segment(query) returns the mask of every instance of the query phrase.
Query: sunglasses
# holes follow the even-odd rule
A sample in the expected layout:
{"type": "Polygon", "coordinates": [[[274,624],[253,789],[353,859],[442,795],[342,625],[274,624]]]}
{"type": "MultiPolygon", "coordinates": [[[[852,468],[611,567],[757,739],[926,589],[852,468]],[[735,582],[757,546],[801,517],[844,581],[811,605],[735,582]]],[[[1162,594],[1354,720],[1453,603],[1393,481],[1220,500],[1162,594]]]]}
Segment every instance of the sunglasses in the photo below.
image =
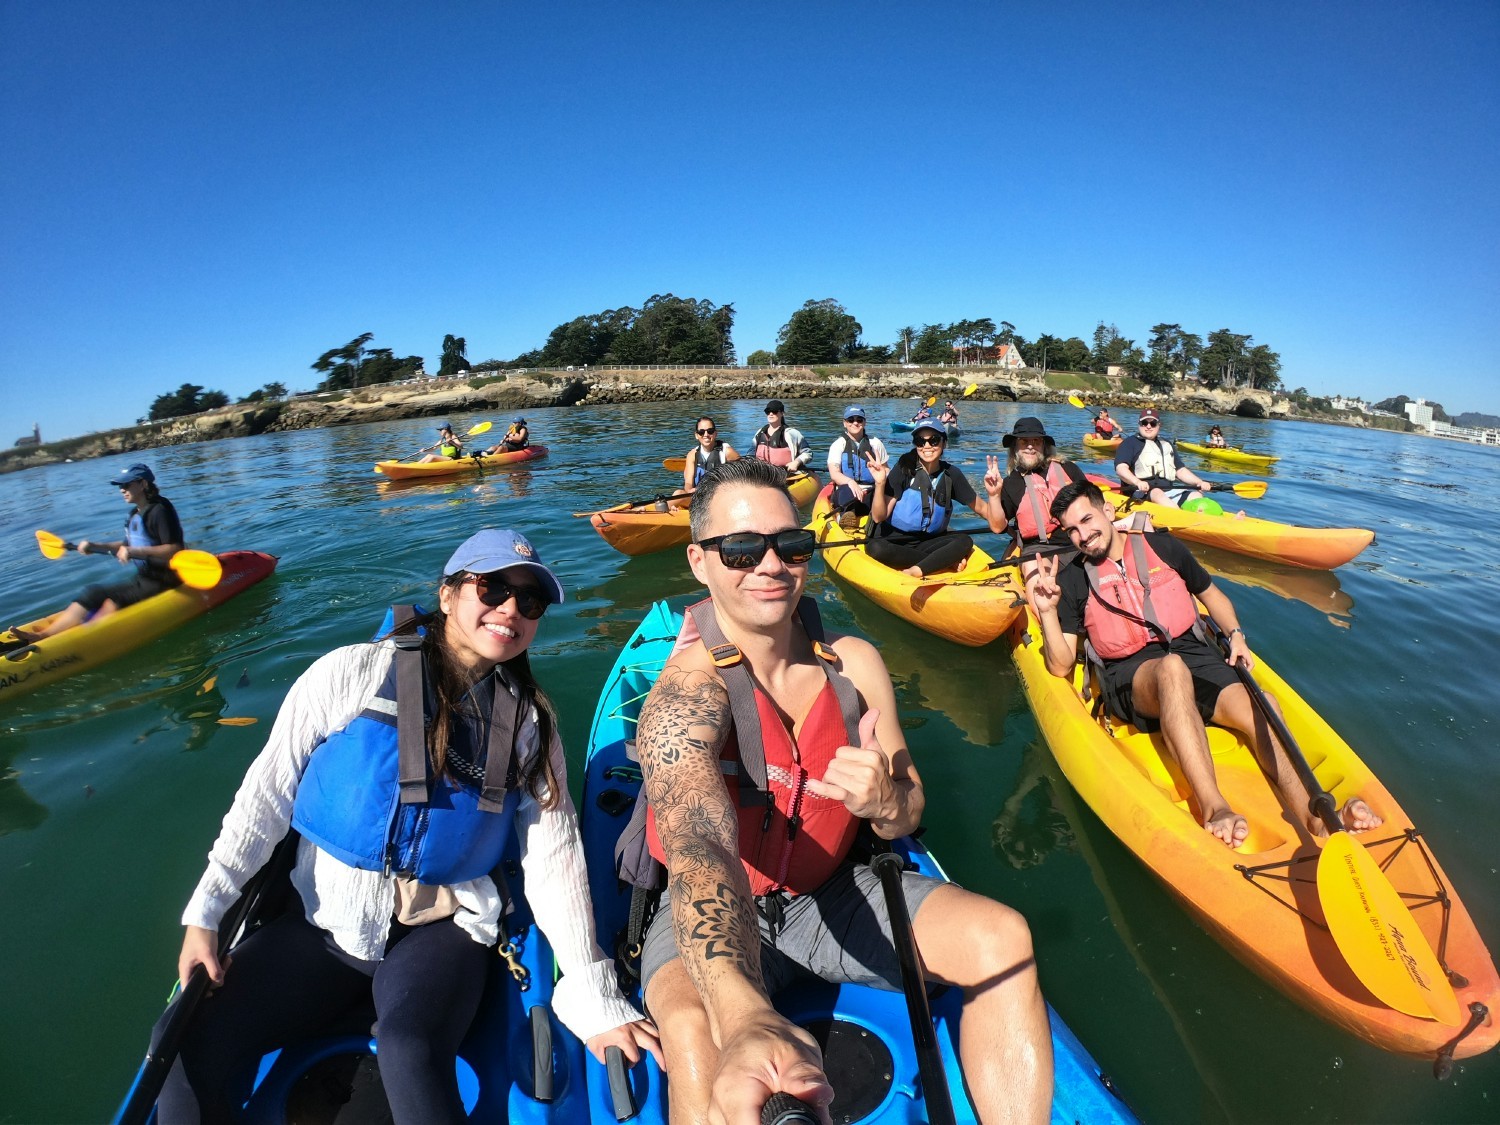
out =
{"type": "Polygon", "coordinates": [[[706,550],[717,549],[724,567],[737,570],[751,569],[760,564],[768,549],[773,550],[779,559],[787,565],[804,565],[811,559],[817,547],[816,537],[813,532],[802,528],[793,528],[769,535],[753,532],[739,532],[703,539],[697,545],[706,550]]]}
{"type": "Polygon", "coordinates": [[[1152,428],[1159,427],[1160,422],[1156,420],[1142,420],[1137,424],[1142,428],[1152,428]]]}
{"type": "Polygon", "coordinates": [[[514,597],[518,612],[527,620],[537,620],[542,617],[549,603],[546,597],[535,587],[523,586],[514,586],[497,577],[483,574],[468,573],[460,580],[459,585],[472,583],[475,587],[476,595],[480,602],[491,608],[498,608],[514,597]]]}
{"type": "Polygon", "coordinates": [[[711,435],[716,433],[716,428],[714,427],[696,429],[696,434],[700,436],[707,435],[711,435]]]}
{"type": "Polygon", "coordinates": [[[913,447],[932,446],[939,446],[944,442],[945,438],[933,435],[914,436],[913,441],[913,447]]]}
{"type": "Polygon", "coordinates": [[[861,425],[865,424],[866,419],[862,417],[853,417],[846,419],[846,422],[861,425]]]}

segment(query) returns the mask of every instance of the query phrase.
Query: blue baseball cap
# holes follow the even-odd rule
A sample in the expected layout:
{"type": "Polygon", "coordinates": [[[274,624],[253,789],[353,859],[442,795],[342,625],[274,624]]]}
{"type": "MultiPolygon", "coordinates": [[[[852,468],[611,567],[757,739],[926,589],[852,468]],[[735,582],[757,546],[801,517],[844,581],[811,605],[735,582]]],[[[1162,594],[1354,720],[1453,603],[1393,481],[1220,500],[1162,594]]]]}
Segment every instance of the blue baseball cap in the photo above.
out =
{"type": "Polygon", "coordinates": [[[446,430],[451,431],[452,429],[451,424],[445,420],[444,422],[440,423],[437,428],[440,432],[446,430]]]}
{"type": "Polygon", "coordinates": [[[117,487],[122,487],[136,481],[144,481],[148,483],[155,483],[154,473],[145,463],[135,463],[110,479],[109,483],[117,487]]]}
{"type": "Polygon", "coordinates": [[[856,405],[852,405],[845,408],[843,415],[844,420],[849,420],[854,418],[865,419],[866,415],[864,407],[856,405]]]}
{"type": "Polygon", "coordinates": [[[929,430],[945,438],[947,437],[947,431],[944,425],[935,421],[929,420],[924,420],[915,424],[912,429],[913,437],[924,430],[929,430]]]}
{"type": "Polygon", "coordinates": [[[459,546],[446,563],[443,572],[445,579],[461,572],[486,574],[518,566],[534,571],[543,582],[543,588],[554,605],[565,601],[563,588],[558,578],[542,561],[535,549],[525,537],[511,530],[487,528],[476,533],[459,546]]]}
{"type": "Polygon", "coordinates": [[[516,416],[513,420],[512,425],[526,425],[527,423],[525,418],[521,416],[516,416]]]}

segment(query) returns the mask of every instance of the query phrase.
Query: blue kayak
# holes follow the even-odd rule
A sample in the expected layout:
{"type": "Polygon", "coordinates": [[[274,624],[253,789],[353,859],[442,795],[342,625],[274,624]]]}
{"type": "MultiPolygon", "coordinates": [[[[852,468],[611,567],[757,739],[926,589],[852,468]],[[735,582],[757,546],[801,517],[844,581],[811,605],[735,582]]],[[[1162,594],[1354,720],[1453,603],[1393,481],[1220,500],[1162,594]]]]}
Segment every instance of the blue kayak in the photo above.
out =
{"type": "MultiPolygon", "coordinates": [[[[961,433],[961,425],[957,422],[943,424],[949,440],[957,440],[961,433]]],[[[917,423],[896,421],[891,423],[892,432],[902,433],[911,432],[915,427],[917,423]]]]}
{"type": "MultiPolygon", "coordinates": [[[[618,946],[626,928],[632,895],[616,880],[612,852],[641,788],[640,768],[634,759],[635,724],[640,705],[668,657],[681,624],[681,616],[660,601],[653,606],[622,651],[601,694],[591,729],[580,813],[599,940],[606,950],[618,946]]],[[[918,1062],[903,994],[861,986],[829,984],[797,987],[774,998],[784,1014],[812,1032],[821,1045],[836,1094],[831,1113],[835,1122],[894,1124],[928,1120],[919,1080],[918,1062]]],[[[1051,1119],[1057,1125],[1081,1122],[1127,1125],[1138,1120],[1115,1094],[1090,1055],[1050,1007],[1056,1084],[1051,1119]]],[[[585,1056],[591,1121],[600,1123],[628,1119],[653,1124],[667,1121],[667,1082],[650,1057],[616,1077],[613,1090],[605,1067],[585,1056]]],[[[942,989],[934,998],[932,1010],[953,1106],[960,1122],[977,1121],[963,1085],[957,1047],[962,998],[955,989],[942,989]]],[[[938,877],[947,877],[921,844],[906,838],[893,845],[913,867],[938,877]]],[[[631,996],[632,980],[621,982],[631,996]]]]}

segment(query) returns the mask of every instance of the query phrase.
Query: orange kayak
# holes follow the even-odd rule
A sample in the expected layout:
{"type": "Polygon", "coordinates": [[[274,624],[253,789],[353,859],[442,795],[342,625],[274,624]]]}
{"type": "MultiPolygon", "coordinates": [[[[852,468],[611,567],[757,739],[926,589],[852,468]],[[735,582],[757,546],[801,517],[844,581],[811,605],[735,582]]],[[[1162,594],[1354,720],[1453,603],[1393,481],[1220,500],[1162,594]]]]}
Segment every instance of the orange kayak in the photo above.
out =
{"type": "MultiPolygon", "coordinates": [[[[609,545],[622,553],[633,556],[643,555],[687,544],[691,539],[688,508],[691,496],[683,496],[664,501],[632,506],[624,504],[592,513],[590,519],[592,526],[609,545]]],[[[804,507],[816,497],[819,486],[818,478],[808,473],[796,473],[788,476],[788,490],[799,507],[804,507]]]]}
{"type": "Polygon", "coordinates": [[[1021,593],[1014,580],[1014,571],[991,571],[992,556],[975,546],[963,570],[914,578],[870,558],[860,543],[865,533],[866,520],[852,533],[843,530],[834,516],[831,502],[832,484],[820,491],[809,526],[824,546],[819,552],[828,571],[882,608],[935,635],[973,648],[988,644],[1005,634],[1022,610],[1021,593]]]}
{"type": "MultiPolygon", "coordinates": [[[[1249,747],[1235,732],[1211,726],[1207,729],[1218,781],[1230,806],[1250,819],[1250,835],[1240,848],[1232,850],[1203,830],[1181,773],[1157,736],[1092,717],[1081,696],[1082,667],[1071,681],[1051,675],[1044,664],[1039,629],[1026,614],[1012,633],[1013,655],[1038,725],[1069,782],[1117,838],[1133,851],[1216,939],[1241,961],[1303,1006],[1376,1046],[1396,1053],[1436,1058],[1464,1029],[1400,1013],[1379,1002],[1356,978],[1324,926],[1313,875],[1321,844],[1291,821],[1249,747]]],[[[1357,837],[1403,896],[1439,959],[1467,983],[1454,982],[1460,1009],[1467,1020],[1471,1004],[1483,1004],[1489,1013],[1453,1047],[1452,1057],[1464,1058],[1490,1050],[1500,1041],[1500,975],[1467,910],[1409,816],[1361,758],[1291,687],[1257,658],[1255,678],[1279,703],[1288,725],[1322,782],[1340,803],[1360,795],[1386,823],[1357,837]],[[1446,915],[1439,896],[1450,902],[1446,915]]]]}
{"type": "Polygon", "coordinates": [[[1258,558],[1304,568],[1330,570],[1349,562],[1374,541],[1375,532],[1360,528],[1317,528],[1270,521],[1226,511],[1221,514],[1203,511],[1194,512],[1146,501],[1128,503],[1112,482],[1096,477],[1090,477],[1105,490],[1106,499],[1115,505],[1117,513],[1145,511],[1158,530],[1166,530],[1183,539],[1258,558]]]}
{"type": "Polygon", "coordinates": [[[1083,434],[1082,442],[1086,447],[1097,450],[1109,451],[1118,448],[1123,442],[1123,437],[1103,438],[1093,434],[1083,434]]]}
{"type": "Polygon", "coordinates": [[[548,452],[547,446],[533,445],[518,451],[500,453],[488,456],[469,456],[433,462],[406,462],[391,460],[376,463],[373,469],[391,479],[413,479],[436,478],[509,466],[544,458],[548,452]]]}

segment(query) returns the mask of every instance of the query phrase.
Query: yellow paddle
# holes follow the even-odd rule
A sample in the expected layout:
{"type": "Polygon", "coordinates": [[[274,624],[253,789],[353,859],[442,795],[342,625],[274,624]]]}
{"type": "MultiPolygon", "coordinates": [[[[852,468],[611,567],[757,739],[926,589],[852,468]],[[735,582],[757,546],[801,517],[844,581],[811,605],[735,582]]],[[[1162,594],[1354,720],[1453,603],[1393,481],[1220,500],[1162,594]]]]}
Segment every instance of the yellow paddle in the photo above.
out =
{"type": "Polygon", "coordinates": [[[680,456],[678,457],[669,457],[663,460],[662,465],[665,470],[681,473],[685,468],[685,457],[680,456]]]}
{"type": "MultiPolygon", "coordinates": [[[[198,589],[208,589],[218,584],[222,576],[222,564],[214,554],[198,550],[180,550],[170,558],[169,565],[187,587],[198,589]]],[[[76,549],[76,544],[69,542],[50,532],[39,530],[35,532],[41,554],[49,560],[56,560],[68,552],[76,549]]],[[[86,554],[114,554],[109,548],[91,543],[86,554]]]]}
{"type": "MultiPolygon", "coordinates": [[[[1331,936],[1357,978],[1383,1003],[1400,1012],[1455,1027],[1463,1022],[1456,995],[1433,950],[1395,888],[1367,851],[1345,828],[1333,796],[1320,783],[1278,711],[1269,702],[1248,668],[1238,662],[1233,668],[1285,752],[1310,796],[1309,810],[1323,822],[1329,833],[1318,859],[1316,880],[1319,898],[1331,936]]],[[[1227,640],[1216,622],[1208,621],[1227,652],[1227,640]]]]}
{"type": "Polygon", "coordinates": [[[978,383],[971,383],[963,392],[962,397],[968,397],[974,393],[978,388],[978,383]]]}

